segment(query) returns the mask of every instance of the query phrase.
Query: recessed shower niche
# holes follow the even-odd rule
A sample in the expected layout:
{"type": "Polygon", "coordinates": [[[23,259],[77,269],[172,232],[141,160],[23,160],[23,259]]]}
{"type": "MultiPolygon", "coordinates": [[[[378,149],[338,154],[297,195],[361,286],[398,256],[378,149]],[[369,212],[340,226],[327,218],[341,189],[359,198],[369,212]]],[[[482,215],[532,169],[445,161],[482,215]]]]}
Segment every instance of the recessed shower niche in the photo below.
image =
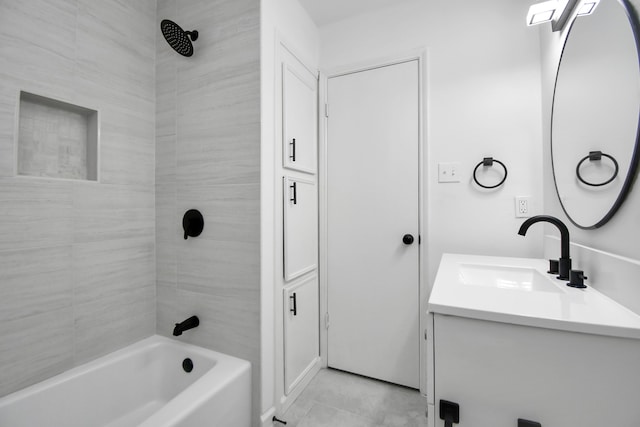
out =
{"type": "Polygon", "coordinates": [[[98,112],[92,109],[21,91],[20,96],[17,153],[17,175],[96,181],[98,177],[98,112]]]}

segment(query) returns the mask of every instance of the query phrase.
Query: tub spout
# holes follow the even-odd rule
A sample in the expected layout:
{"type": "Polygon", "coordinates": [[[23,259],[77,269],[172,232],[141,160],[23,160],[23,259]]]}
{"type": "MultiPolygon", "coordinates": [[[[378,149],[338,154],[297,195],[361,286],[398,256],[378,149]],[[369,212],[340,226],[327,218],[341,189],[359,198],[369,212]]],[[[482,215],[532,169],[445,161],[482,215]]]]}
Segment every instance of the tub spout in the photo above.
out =
{"type": "Polygon", "coordinates": [[[184,331],[195,328],[199,325],[199,320],[197,316],[192,316],[180,323],[176,323],[173,332],[173,336],[181,336],[184,331]]]}

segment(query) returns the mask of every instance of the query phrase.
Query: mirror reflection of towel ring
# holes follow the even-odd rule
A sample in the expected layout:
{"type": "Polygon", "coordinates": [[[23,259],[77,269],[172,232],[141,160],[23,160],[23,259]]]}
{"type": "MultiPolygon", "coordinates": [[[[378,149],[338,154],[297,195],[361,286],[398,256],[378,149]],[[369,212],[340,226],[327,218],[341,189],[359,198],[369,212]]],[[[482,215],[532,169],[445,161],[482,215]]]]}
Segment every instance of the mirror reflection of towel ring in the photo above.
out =
{"type": "Polygon", "coordinates": [[[488,157],[483,159],[480,163],[478,163],[474,169],[473,174],[473,178],[476,184],[481,187],[487,189],[491,189],[496,188],[500,186],[504,183],[506,179],[508,174],[507,167],[502,162],[491,157],[488,157]],[[495,185],[491,186],[484,185],[479,182],[476,175],[477,171],[480,166],[491,167],[494,162],[502,166],[504,170],[504,175],[501,181],[495,185]]]}
{"type": "Polygon", "coordinates": [[[603,186],[608,184],[612,182],[617,176],[619,171],[619,167],[618,163],[614,157],[608,154],[604,153],[600,151],[590,151],[589,155],[580,160],[576,168],[576,174],[579,180],[586,185],[596,187],[603,186]],[[601,161],[602,157],[606,157],[611,160],[615,168],[614,172],[611,178],[601,183],[592,183],[587,181],[582,177],[580,173],[580,169],[582,165],[586,160],[593,161],[601,161]]]}

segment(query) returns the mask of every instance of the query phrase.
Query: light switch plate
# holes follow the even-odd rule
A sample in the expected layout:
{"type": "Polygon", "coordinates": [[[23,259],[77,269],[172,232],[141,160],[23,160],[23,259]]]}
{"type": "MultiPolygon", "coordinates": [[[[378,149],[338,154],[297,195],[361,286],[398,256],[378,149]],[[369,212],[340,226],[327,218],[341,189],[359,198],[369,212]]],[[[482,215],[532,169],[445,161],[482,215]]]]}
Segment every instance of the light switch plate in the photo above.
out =
{"type": "Polygon", "coordinates": [[[460,172],[460,162],[450,162],[446,163],[438,163],[438,183],[447,183],[460,182],[459,174],[460,172]]]}

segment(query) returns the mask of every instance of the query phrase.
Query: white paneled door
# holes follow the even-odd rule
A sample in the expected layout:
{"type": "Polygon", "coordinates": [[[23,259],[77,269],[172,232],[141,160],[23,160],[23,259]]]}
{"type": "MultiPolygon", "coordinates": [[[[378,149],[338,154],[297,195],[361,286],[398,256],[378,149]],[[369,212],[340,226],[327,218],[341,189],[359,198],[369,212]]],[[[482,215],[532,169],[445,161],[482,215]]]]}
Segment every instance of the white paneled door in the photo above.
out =
{"type": "Polygon", "coordinates": [[[317,275],[313,274],[307,276],[291,286],[284,288],[283,295],[284,319],[285,375],[285,392],[288,396],[302,379],[313,367],[319,358],[319,327],[318,282],[317,275]]]}
{"type": "Polygon", "coordinates": [[[331,367],[415,388],[419,385],[419,104],[419,65],[416,60],[328,78],[327,189],[327,270],[329,326],[328,331],[328,363],[331,367]]]}
{"type": "Polygon", "coordinates": [[[308,173],[315,174],[317,162],[316,158],[317,144],[317,78],[297,62],[292,60],[282,64],[283,128],[283,167],[308,173]]]}
{"type": "Polygon", "coordinates": [[[283,226],[284,236],[284,277],[287,282],[316,269],[318,256],[318,211],[317,188],[315,181],[302,178],[287,176],[283,179],[284,185],[283,191],[284,199],[284,222],[283,226]]]}

